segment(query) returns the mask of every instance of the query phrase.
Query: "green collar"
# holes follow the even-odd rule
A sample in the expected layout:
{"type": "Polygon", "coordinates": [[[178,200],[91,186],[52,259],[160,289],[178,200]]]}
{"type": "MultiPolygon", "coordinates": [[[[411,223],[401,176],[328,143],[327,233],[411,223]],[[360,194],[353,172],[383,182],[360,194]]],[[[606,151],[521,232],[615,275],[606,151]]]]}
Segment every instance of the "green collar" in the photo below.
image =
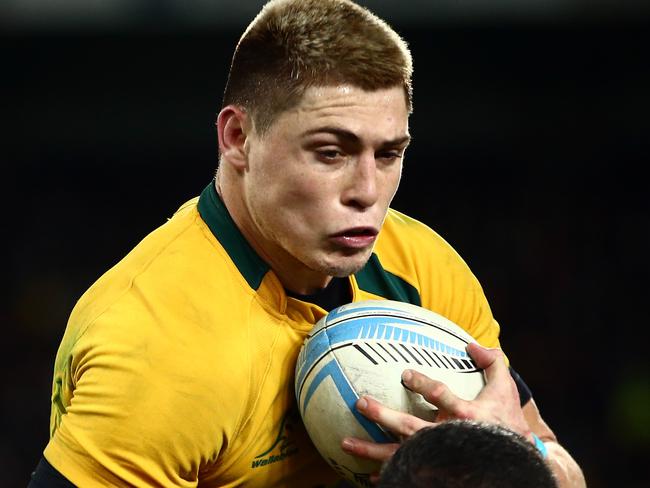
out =
{"type": "Polygon", "coordinates": [[[213,234],[224,248],[250,286],[254,291],[258,289],[265,275],[270,269],[267,263],[260,258],[241,233],[218,194],[213,180],[201,193],[198,204],[198,210],[201,216],[213,234]]]}

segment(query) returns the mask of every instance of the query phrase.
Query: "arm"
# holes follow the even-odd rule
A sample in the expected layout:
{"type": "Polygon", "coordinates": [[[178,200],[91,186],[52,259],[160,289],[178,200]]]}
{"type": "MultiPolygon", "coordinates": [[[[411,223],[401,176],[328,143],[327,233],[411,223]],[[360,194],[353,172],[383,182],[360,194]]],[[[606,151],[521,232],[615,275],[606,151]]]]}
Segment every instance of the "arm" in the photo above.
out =
{"type": "MultiPolygon", "coordinates": [[[[557,442],[555,435],[542,419],[537,408],[532,399],[522,408],[519,403],[519,396],[514,382],[503,359],[503,353],[497,349],[486,349],[476,344],[469,344],[468,351],[479,367],[485,370],[487,383],[476,399],[469,401],[458,398],[442,383],[410,370],[404,371],[403,384],[412,391],[422,394],[425,399],[441,410],[437,420],[442,421],[453,418],[469,419],[499,424],[517,432],[533,442],[533,433],[545,442],[548,452],[547,461],[557,478],[560,488],[582,488],[586,486],[584,478],[578,465],[571,457],[557,442]]],[[[386,408],[373,399],[361,398],[357,405],[359,411],[388,430],[404,438],[427,426],[436,425],[413,416],[386,408]]],[[[399,444],[378,444],[350,438],[344,440],[342,446],[345,451],[351,454],[384,462],[390,458],[397,448],[399,444]]]]}
{"type": "Polygon", "coordinates": [[[522,410],[525,418],[532,431],[545,443],[548,454],[547,461],[556,477],[559,488],[570,487],[586,487],[586,482],[584,476],[580,467],[567,451],[559,444],[554,434],[542,418],[536,404],[532,398],[523,406],[522,410]]]}

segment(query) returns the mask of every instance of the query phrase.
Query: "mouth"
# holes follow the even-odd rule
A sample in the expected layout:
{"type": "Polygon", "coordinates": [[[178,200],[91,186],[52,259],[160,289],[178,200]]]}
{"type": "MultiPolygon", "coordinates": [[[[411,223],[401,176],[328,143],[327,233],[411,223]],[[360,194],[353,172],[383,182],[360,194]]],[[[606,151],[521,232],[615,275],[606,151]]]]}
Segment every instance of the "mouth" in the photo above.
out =
{"type": "Polygon", "coordinates": [[[352,249],[361,249],[373,244],[378,234],[378,230],[372,227],[353,227],[334,234],[329,238],[340,247],[352,249]]]}
{"type": "Polygon", "coordinates": [[[337,233],[332,235],[332,237],[345,237],[370,236],[374,237],[378,234],[378,230],[372,227],[355,227],[353,228],[349,228],[337,233]]]}

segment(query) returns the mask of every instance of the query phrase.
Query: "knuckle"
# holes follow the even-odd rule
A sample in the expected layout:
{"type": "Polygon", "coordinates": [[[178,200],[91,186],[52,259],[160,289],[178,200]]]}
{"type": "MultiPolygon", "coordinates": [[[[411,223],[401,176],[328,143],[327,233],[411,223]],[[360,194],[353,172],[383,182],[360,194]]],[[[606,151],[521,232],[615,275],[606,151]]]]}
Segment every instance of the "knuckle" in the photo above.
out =
{"type": "Polygon", "coordinates": [[[444,396],[447,391],[447,387],[442,383],[437,382],[433,382],[426,391],[424,395],[426,399],[430,401],[438,399],[444,396]]]}
{"type": "Polygon", "coordinates": [[[417,432],[420,428],[420,423],[418,419],[414,417],[407,417],[403,423],[403,430],[402,434],[409,436],[417,432]]]}
{"type": "Polygon", "coordinates": [[[475,414],[473,410],[464,405],[462,405],[457,408],[455,416],[460,419],[467,420],[471,420],[475,419],[475,414]]]}

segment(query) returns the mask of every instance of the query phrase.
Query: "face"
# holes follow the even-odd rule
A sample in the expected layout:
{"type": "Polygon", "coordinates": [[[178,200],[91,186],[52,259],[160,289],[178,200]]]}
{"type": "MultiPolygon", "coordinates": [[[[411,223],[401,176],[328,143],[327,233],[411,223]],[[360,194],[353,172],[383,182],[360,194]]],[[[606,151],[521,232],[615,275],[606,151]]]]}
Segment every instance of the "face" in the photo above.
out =
{"type": "Polygon", "coordinates": [[[370,92],[345,85],[341,86],[309,88],[298,106],[280,115],[264,135],[258,136],[253,130],[246,140],[247,166],[241,177],[241,195],[245,212],[244,232],[256,250],[272,267],[288,288],[299,293],[308,293],[326,285],[332,276],[347,276],[361,269],[370,257],[374,244],[400,180],[403,155],[409,140],[407,109],[403,89],[398,87],[370,92]]]}

